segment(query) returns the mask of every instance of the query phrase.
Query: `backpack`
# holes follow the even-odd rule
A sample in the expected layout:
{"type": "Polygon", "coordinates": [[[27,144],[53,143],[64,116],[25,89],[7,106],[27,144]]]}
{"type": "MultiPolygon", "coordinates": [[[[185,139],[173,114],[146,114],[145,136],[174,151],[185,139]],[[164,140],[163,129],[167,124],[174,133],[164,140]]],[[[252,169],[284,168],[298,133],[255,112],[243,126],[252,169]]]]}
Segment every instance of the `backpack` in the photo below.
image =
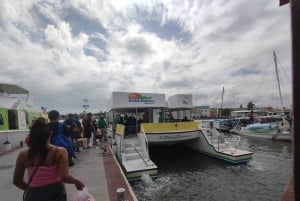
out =
{"type": "Polygon", "coordinates": [[[63,133],[63,124],[59,122],[58,126],[58,130],[53,136],[51,142],[54,145],[58,146],[63,147],[67,150],[69,158],[74,156],[73,144],[69,138],[63,133]]]}

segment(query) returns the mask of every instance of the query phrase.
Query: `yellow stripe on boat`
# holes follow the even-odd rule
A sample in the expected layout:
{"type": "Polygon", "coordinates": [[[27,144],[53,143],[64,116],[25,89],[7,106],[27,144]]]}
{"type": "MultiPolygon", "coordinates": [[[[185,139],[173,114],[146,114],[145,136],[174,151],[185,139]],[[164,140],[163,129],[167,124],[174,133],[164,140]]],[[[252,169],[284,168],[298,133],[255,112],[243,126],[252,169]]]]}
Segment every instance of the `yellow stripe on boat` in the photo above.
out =
{"type": "Polygon", "coordinates": [[[189,122],[173,122],[155,123],[142,123],[142,125],[141,125],[145,132],[146,133],[153,133],[170,132],[174,132],[187,131],[198,130],[198,122],[195,122],[191,121],[189,122]]]}

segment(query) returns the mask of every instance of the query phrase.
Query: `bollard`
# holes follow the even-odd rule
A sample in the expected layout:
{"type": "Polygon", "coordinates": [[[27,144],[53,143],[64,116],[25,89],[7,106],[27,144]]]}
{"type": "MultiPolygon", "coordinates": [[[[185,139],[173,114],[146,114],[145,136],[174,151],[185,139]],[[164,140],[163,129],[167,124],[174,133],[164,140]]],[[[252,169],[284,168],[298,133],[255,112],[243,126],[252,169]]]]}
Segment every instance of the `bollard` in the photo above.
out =
{"type": "Polygon", "coordinates": [[[23,147],[23,141],[20,141],[20,142],[19,146],[22,147],[23,147]]]}
{"type": "Polygon", "coordinates": [[[125,189],[123,188],[119,188],[116,190],[117,194],[117,201],[124,201],[124,197],[125,189]]]}

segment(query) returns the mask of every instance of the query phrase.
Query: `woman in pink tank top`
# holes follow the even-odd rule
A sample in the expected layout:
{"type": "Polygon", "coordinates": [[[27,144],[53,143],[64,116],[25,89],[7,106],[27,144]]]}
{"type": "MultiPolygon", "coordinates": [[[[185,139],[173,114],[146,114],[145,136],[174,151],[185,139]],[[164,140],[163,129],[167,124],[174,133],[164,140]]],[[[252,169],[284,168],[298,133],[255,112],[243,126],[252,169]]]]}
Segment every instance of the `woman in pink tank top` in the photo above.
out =
{"type": "Polygon", "coordinates": [[[66,201],[67,199],[66,191],[64,183],[74,184],[78,190],[83,190],[84,185],[81,181],[70,175],[68,170],[69,168],[68,155],[66,149],[50,144],[51,131],[50,131],[44,118],[38,118],[30,130],[29,148],[20,152],[16,161],[16,164],[14,172],[13,181],[14,185],[23,190],[27,189],[24,198],[25,201],[66,201]],[[28,173],[28,181],[23,181],[26,168],[28,173]]]}

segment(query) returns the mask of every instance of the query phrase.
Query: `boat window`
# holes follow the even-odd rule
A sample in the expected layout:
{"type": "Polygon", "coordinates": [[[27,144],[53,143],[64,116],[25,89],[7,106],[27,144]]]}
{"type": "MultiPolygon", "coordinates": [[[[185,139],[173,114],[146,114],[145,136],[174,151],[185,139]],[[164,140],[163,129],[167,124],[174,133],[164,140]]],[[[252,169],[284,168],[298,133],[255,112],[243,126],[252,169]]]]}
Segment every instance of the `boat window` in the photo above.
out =
{"type": "Polygon", "coordinates": [[[17,129],[18,127],[17,112],[16,110],[8,110],[8,115],[9,129],[17,129]]]}
{"type": "Polygon", "coordinates": [[[4,125],[4,120],[2,114],[0,114],[0,125],[4,125]]]}

